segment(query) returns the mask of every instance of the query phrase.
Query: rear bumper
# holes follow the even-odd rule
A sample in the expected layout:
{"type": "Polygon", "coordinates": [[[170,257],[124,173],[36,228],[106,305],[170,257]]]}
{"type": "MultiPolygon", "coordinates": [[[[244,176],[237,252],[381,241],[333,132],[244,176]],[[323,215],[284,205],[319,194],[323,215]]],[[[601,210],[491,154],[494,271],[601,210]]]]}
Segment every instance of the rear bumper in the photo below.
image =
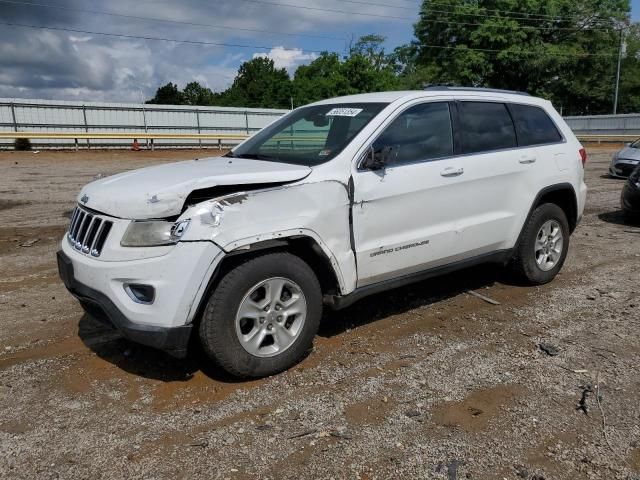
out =
{"type": "Polygon", "coordinates": [[[72,260],[63,252],[58,250],[57,257],[59,274],[69,292],[82,302],[98,308],[98,312],[103,314],[99,320],[106,321],[120,332],[123,336],[131,341],[159,349],[179,358],[186,356],[188,344],[192,329],[192,324],[172,327],[165,327],[132,322],[106,295],[78,281],[75,277],[72,260]]]}

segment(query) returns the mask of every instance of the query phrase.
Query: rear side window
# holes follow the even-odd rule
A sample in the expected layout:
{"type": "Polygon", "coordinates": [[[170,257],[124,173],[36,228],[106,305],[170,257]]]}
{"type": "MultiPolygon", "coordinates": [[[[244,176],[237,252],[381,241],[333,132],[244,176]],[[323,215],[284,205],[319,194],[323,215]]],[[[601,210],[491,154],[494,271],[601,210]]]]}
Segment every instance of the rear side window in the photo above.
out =
{"type": "Polygon", "coordinates": [[[458,108],[462,137],[463,153],[475,153],[517,147],[517,142],[513,122],[506,106],[501,103],[479,102],[460,102],[458,108]]]}
{"type": "Polygon", "coordinates": [[[510,104],[509,107],[511,111],[516,128],[519,146],[528,146],[561,142],[562,137],[553,122],[544,110],[536,106],[526,105],[510,104]]]}

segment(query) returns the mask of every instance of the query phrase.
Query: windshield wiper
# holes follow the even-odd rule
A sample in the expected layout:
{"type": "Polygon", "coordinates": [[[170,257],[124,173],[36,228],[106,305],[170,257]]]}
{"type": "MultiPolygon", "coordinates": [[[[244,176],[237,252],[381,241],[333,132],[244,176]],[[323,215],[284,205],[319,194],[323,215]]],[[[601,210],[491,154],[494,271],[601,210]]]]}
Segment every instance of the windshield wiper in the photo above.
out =
{"type": "Polygon", "coordinates": [[[279,160],[278,158],[259,154],[251,154],[247,153],[247,154],[234,155],[235,158],[251,159],[258,160],[279,160]]]}

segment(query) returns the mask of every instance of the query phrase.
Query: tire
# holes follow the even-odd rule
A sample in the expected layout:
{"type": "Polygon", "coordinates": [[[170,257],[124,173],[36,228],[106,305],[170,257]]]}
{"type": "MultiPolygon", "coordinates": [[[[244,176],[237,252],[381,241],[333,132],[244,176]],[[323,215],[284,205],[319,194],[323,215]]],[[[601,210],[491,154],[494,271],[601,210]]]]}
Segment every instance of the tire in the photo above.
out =
{"type": "Polygon", "coordinates": [[[627,210],[623,210],[623,217],[624,223],[630,225],[635,225],[633,226],[640,224],[640,214],[632,212],[627,210]]]}
{"type": "Polygon", "coordinates": [[[519,243],[516,248],[516,252],[510,264],[511,269],[517,280],[530,285],[540,285],[545,284],[553,280],[563,266],[568,251],[570,232],[566,214],[557,204],[547,203],[537,207],[527,221],[522,231],[519,243]],[[562,245],[559,254],[551,247],[548,261],[544,261],[545,247],[536,242],[543,226],[557,227],[562,236],[562,245]],[[552,262],[551,254],[556,261],[552,262]],[[540,246],[543,250],[537,250],[540,246]],[[537,261],[542,260],[542,264],[537,261]]]}
{"type": "Polygon", "coordinates": [[[233,376],[241,378],[257,378],[272,375],[287,369],[299,362],[311,348],[318,329],[322,312],[322,294],[319,282],[312,269],[300,258],[288,253],[268,253],[248,260],[226,273],[210,296],[199,327],[199,336],[204,352],[220,367],[233,376]],[[241,319],[240,306],[250,316],[241,319]],[[274,299],[279,287],[280,295],[279,300],[274,299]],[[254,341],[240,340],[249,337],[254,341]],[[299,311],[307,313],[290,313],[299,311]]]}

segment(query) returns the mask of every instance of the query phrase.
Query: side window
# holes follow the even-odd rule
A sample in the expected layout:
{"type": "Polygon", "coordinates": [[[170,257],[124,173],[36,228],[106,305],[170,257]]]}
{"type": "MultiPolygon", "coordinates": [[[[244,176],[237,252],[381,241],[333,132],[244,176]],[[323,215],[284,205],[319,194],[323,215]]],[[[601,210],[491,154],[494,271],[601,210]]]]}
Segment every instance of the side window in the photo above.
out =
{"type": "Polygon", "coordinates": [[[520,146],[528,146],[561,142],[562,138],[555,125],[544,110],[535,106],[514,104],[510,104],[509,108],[512,114],[515,124],[518,137],[518,142],[520,146]]]}
{"type": "Polygon", "coordinates": [[[501,103],[481,102],[469,102],[463,101],[458,104],[458,108],[464,153],[473,153],[517,147],[515,130],[511,117],[505,105],[501,103]]]}
{"type": "Polygon", "coordinates": [[[388,165],[393,165],[434,159],[453,155],[453,138],[449,105],[445,102],[433,102],[416,105],[410,108],[401,114],[392,122],[375,142],[373,146],[375,153],[381,152],[386,149],[389,153],[388,165]]]}

